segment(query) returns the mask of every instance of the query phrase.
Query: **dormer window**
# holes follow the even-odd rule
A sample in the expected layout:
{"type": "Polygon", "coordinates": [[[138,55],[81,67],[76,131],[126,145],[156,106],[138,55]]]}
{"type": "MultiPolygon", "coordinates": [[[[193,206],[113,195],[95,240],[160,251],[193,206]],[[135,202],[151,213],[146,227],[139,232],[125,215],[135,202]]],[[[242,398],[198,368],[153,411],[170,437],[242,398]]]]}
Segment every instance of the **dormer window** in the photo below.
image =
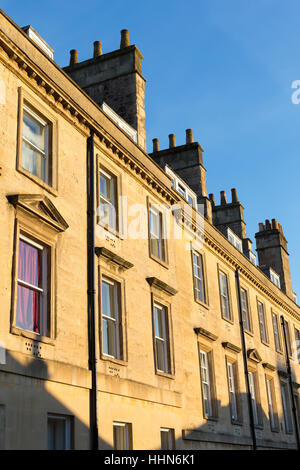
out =
{"type": "Polygon", "coordinates": [[[249,258],[252,263],[256,266],[257,264],[256,257],[254,253],[250,251],[249,252],[249,258]]]}
{"type": "Polygon", "coordinates": [[[278,274],[271,268],[270,269],[270,278],[273,283],[279,288],[280,288],[280,278],[278,274]]]}
{"type": "Polygon", "coordinates": [[[242,242],[240,238],[229,228],[227,230],[227,235],[228,239],[238,250],[242,252],[242,242]]]}
{"type": "Polygon", "coordinates": [[[166,173],[171,177],[171,187],[175,190],[187,201],[189,205],[196,208],[197,202],[197,197],[196,195],[182,179],[174,172],[171,169],[167,164],[165,168],[166,173]]]}

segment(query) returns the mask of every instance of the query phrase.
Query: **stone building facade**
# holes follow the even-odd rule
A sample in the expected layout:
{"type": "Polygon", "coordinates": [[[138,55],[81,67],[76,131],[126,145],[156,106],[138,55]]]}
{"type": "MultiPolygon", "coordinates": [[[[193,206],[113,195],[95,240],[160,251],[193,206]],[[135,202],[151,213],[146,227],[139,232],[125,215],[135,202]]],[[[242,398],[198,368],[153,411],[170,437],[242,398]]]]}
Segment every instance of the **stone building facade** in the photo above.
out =
{"type": "Polygon", "coordinates": [[[32,28],[21,29],[0,11],[0,214],[1,219],[0,242],[0,449],[94,448],[105,449],[207,449],[296,448],[298,439],[300,373],[299,369],[300,310],[292,290],[286,241],[282,228],[275,219],[262,223],[256,236],[258,260],[247,237],[242,206],[234,188],[231,203],[222,190],[220,204],[207,191],[202,147],[187,129],[185,145],[175,146],[175,136],[170,135],[170,149],[160,150],[158,139],[153,139],[153,153],[146,154],[145,110],[144,104],[145,82],[141,68],[142,55],[136,46],[130,45],[128,31],[122,31],[120,49],[103,55],[100,42],[95,41],[93,58],[79,63],[77,51],[71,51],[70,65],[62,70],[53,59],[53,52],[32,28]]]}

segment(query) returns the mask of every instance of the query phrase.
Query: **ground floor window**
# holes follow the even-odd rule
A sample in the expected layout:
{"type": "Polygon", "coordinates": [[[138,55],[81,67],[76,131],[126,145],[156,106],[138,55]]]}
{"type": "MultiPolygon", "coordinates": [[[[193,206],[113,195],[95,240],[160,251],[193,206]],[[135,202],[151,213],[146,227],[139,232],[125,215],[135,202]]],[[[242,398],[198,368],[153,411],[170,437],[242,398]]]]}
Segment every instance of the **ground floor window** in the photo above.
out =
{"type": "Polygon", "coordinates": [[[114,422],[113,427],[113,433],[114,449],[117,450],[131,450],[132,448],[132,425],[129,423],[114,422]]]}
{"type": "Polygon", "coordinates": [[[71,416],[58,415],[52,414],[48,414],[48,450],[68,450],[72,449],[72,423],[73,421],[71,416]]]}
{"type": "Polygon", "coordinates": [[[161,449],[164,450],[174,450],[175,448],[175,436],[174,429],[165,428],[161,428],[160,430],[161,436],[161,449]]]}

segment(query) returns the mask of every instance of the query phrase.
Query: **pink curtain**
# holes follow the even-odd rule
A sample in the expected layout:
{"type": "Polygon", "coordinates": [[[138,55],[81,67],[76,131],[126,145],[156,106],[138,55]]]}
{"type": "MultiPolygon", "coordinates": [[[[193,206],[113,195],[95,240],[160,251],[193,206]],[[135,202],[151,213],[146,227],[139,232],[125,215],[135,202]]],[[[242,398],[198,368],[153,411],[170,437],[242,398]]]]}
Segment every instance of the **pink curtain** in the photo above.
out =
{"type": "MultiPolygon", "coordinates": [[[[40,333],[40,326],[39,303],[40,294],[31,288],[24,286],[20,283],[18,283],[17,298],[17,307],[16,326],[33,332],[40,333]]],[[[40,254],[39,250],[20,239],[19,244],[18,280],[23,281],[37,287],[40,287],[40,265],[39,260],[40,254]]]]}

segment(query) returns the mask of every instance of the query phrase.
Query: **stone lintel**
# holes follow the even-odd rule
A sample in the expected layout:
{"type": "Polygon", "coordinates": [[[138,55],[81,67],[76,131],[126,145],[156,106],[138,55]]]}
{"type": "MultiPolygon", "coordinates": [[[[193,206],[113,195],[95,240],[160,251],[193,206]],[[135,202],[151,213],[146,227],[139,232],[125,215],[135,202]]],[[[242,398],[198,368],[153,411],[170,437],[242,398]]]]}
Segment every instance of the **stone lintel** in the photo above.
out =
{"type": "Polygon", "coordinates": [[[177,292],[177,290],[167,284],[155,277],[150,277],[146,278],[147,281],[151,287],[155,287],[169,294],[170,295],[175,295],[177,292]]]}
{"type": "Polygon", "coordinates": [[[198,335],[205,337],[212,341],[216,341],[218,338],[218,336],[212,333],[201,327],[195,327],[194,330],[194,332],[198,335]]]}
{"type": "Polygon", "coordinates": [[[241,351],[241,347],[237,346],[232,343],[228,342],[222,342],[222,345],[225,349],[230,350],[234,352],[239,353],[241,351]]]}
{"type": "Polygon", "coordinates": [[[96,254],[98,257],[100,256],[116,264],[124,269],[128,269],[134,266],[133,264],[128,261],[127,261],[118,255],[104,247],[96,247],[95,250],[96,254]]]}

